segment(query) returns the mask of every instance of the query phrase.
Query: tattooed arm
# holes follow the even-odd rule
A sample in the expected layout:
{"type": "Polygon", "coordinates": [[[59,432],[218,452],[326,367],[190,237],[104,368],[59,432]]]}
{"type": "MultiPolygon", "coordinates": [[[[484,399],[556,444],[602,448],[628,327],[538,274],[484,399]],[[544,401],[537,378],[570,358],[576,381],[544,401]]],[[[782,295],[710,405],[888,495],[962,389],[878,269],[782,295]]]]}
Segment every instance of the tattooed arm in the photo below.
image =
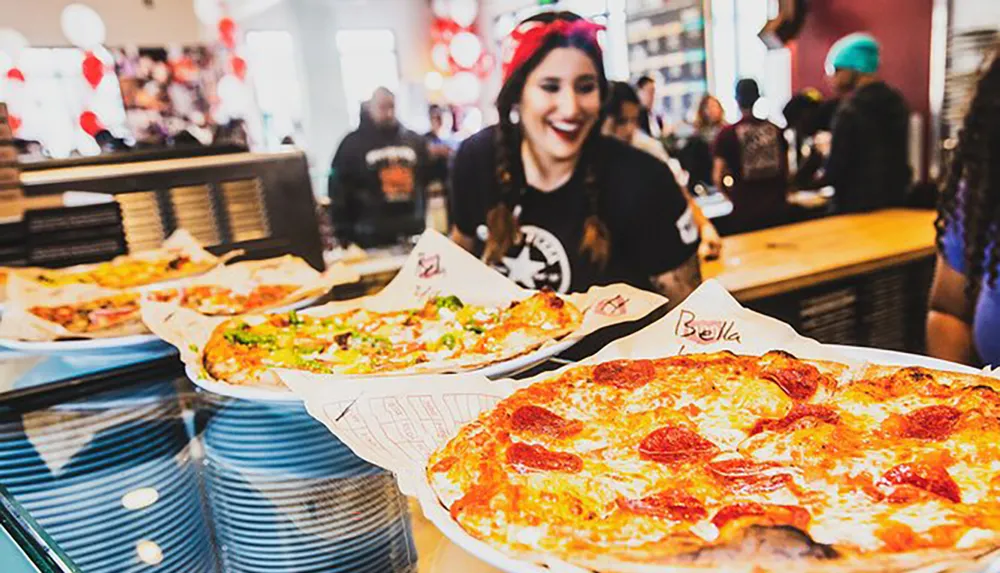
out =
{"type": "Polygon", "coordinates": [[[675,269],[651,278],[655,290],[669,299],[668,307],[671,309],[681,302],[694,290],[699,286],[702,280],[699,257],[696,253],[675,269]]]}

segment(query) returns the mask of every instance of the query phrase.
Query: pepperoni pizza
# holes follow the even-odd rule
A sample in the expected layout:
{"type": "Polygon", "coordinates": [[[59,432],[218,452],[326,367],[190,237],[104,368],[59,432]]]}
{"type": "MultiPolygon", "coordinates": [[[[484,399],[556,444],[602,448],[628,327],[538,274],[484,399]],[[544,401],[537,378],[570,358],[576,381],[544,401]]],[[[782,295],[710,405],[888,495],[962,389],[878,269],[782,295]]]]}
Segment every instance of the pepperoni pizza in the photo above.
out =
{"type": "Polygon", "coordinates": [[[882,570],[975,559],[1000,545],[1000,380],[917,368],[871,367],[853,370],[835,363],[799,360],[783,352],[771,352],[759,358],[722,353],[647,360],[623,360],[574,368],[515,392],[466,427],[428,461],[427,477],[442,503],[469,534],[516,556],[543,561],[549,556],[594,570],[638,571],[665,564],[695,569],[758,570],[882,570]]]}

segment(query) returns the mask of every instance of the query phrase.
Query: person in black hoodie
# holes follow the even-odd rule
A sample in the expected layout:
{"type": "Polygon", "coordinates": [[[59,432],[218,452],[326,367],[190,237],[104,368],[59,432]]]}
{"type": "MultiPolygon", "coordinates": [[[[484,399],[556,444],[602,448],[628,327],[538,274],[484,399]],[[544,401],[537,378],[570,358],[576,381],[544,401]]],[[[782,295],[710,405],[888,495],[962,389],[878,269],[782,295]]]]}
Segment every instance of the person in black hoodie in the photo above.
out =
{"type": "Polygon", "coordinates": [[[395,99],[393,93],[381,86],[363,107],[358,129],[348,134],[341,143],[333,159],[329,184],[329,193],[334,236],[343,247],[354,242],[364,248],[391,246],[408,237],[421,233],[425,227],[424,173],[428,165],[426,144],[421,136],[401,126],[395,118],[395,99]]]}
{"type": "Polygon", "coordinates": [[[870,35],[857,33],[846,36],[833,45],[828,58],[828,66],[834,70],[833,83],[842,100],[833,118],[831,151],[822,175],[810,187],[834,186],[836,193],[836,204],[839,212],[863,212],[906,204],[911,181],[911,171],[908,161],[908,142],[909,110],[901,94],[876,76],[879,65],[879,45],[870,35]]]}

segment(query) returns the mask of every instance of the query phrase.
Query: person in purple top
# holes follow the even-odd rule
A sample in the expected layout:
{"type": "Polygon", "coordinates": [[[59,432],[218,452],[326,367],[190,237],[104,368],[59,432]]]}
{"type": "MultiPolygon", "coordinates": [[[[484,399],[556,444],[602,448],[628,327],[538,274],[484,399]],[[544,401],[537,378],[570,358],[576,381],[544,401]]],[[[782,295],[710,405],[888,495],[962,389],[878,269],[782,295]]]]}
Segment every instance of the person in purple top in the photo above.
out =
{"type": "Polygon", "coordinates": [[[958,139],[946,184],[940,198],[937,226],[938,257],[927,323],[927,350],[932,356],[972,365],[1000,365],[1000,285],[998,281],[1000,254],[1000,56],[995,55],[979,79],[958,139]]]}

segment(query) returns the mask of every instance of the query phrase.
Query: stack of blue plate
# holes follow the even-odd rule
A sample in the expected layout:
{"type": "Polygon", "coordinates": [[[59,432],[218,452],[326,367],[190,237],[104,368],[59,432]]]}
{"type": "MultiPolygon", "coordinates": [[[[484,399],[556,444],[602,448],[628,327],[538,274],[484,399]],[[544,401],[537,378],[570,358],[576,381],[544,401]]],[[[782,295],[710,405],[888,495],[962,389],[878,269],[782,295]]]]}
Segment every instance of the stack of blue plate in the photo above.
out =
{"type": "Polygon", "coordinates": [[[205,447],[204,478],[224,570],[228,572],[271,573],[277,571],[414,572],[416,561],[407,506],[390,474],[359,459],[298,404],[249,402],[223,399],[202,392],[206,410],[214,412],[206,421],[203,434],[205,447]]]}
{"type": "Polygon", "coordinates": [[[0,420],[0,480],[80,569],[88,573],[115,573],[150,570],[184,573],[216,571],[214,553],[188,445],[188,438],[176,393],[168,382],[123,394],[107,394],[25,415],[21,418],[0,420]]]}

